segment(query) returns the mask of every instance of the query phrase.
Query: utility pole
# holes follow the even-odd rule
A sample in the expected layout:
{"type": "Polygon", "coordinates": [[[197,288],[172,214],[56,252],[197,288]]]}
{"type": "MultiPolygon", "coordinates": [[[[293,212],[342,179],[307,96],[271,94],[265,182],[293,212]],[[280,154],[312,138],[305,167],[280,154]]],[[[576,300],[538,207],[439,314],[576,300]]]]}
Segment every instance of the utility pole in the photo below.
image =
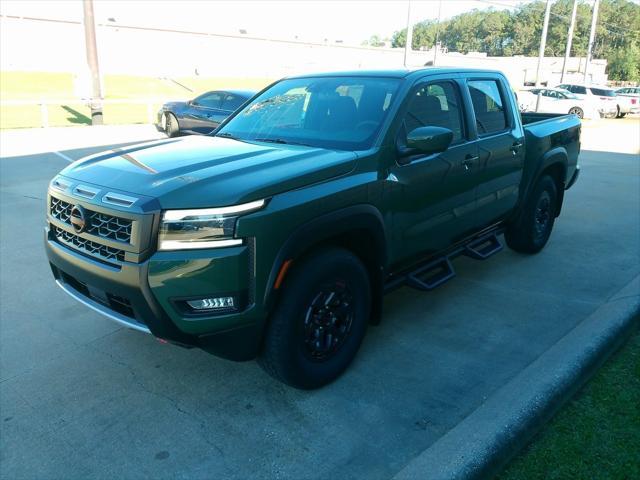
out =
{"type": "Polygon", "coordinates": [[[433,66],[436,66],[437,54],[438,54],[439,46],[439,34],[441,19],[442,0],[439,0],[438,18],[437,23],[436,31],[436,35],[434,47],[434,53],[433,66]]]}
{"type": "Polygon", "coordinates": [[[404,60],[404,66],[407,67],[408,59],[410,55],[412,48],[413,26],[411,20],[411,0],[408,1],[407,16],[406,39],[405,45],[404,60]]]}
{"type": "Polygon", "coordinates": [[[102,98],[101,85],[99,67],[96,37],[94,12],[93,7],[93,0],[83,0],[84,23],[86,52],[88,65],[90,71],[92,88],[92,95],[90,103],[92,125],[103,125],[102,98]]]}
{"type": "Polygon", "coordinates": [[[571,18],[569,27],[566,47],[561,76],[560,83],[564,83],[564,77],[566,73],[568,58],[569,58],[572,45],[573,35],[577,11],[578,0],[574,0],[571,18]]]}
{"type": "Polygon", "coordinates": [[[538,87],[540,84],[540,77],[542,64],[543,62],[546,45],[546,39],[547,35],[551,4],[551,0],[546,0],[546,6],[543,25],[543,28],[541,36],[539,55],[536,74],[535,86],[538,87]]]}
{"type": "Polygon", "coordinates": [[[597,21],[598,12],[599,4],[599,0],[595,0],[593,8],[592,20],[590,32],[588,47],[584,72],[584,81],[586,84],[588,77],[588,71],[590,63],[592,59],[592,53],[595,37],[597,21]]]}

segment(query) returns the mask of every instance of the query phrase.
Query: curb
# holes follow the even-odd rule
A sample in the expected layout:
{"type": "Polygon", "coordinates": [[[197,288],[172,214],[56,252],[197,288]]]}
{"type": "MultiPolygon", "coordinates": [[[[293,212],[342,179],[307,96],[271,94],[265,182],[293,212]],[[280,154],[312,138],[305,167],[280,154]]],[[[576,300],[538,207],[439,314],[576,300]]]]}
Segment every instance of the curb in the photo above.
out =
{"type": "Polygon", "coordinates": [[[460,423],[415,458],[394,476],[394,480],[419,479],[423,480],[468,479],[490,478],[499,472],[509,460],[525,446],[537,432],[576,392],[627,339],[640,323],[640,275],[629,283],[508,383],[502,387],[460,423]]]}

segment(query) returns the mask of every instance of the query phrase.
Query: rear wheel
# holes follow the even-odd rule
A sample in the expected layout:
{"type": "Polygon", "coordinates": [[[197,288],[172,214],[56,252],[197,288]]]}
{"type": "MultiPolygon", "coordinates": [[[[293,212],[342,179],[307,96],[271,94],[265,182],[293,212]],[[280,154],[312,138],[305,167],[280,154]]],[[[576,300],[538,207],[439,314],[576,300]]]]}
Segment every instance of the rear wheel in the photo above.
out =
{"type": "Polygon", "coordinates": [[[512,249],[522,253],[536,253],[543,249],[549,239],[555,220],[557,208],[557,189],[555,181],[548,175],[544,175],[539,180],[530,196],[525,203],[518,219],[508,227],[505,233],[506,244],[512,249]]]}
{"type": "Polygon", "coordinates": [[[307,389],[318,388],[336,379],[347,367],[356,355],[365,333],[370,314],[371,296],[369,279],[366,268],[355,255],[344,249],[333,248],[315,253],[300,262],[287,278],[279,303],[271,318],[259,363],[273,377],[296,388],[307,389]]]}
{"type": "Polygon", "coordinates": [[[177,118],[171,113],[165,113],[165,131],[168,137],[176,137],[179,133],[179,126],[177,118]]]}
{"type": "Polygon", "coordinates": [[[584,117],[584,112],[581,108],[577,107],[572,107],[569,111],[568,113],[570,114],[574,114],[579,117],[577,118],[583,119],[584,117]]]}

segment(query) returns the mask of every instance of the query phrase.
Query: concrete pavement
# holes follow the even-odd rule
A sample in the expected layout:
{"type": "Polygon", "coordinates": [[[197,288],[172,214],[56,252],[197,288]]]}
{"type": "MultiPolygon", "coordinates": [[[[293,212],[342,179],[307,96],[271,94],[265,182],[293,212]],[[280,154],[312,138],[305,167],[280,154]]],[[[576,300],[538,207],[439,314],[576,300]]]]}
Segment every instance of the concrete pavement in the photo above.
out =
{"type": "MultiPolygon", "coordinates": [[[[317,392],[294,391],[270,379],[253,363],[231,363],[194,350],[159,344],[151,337],[119,327],[78,305],[55,287],[42,248],[46,187],[50,178],[67,163],[52,152],[0,158],[0,477],[5,478],[304,478],[390,478],[463,421],[640,273],[640,163],[637,155],[583,151],[581,180],[566,195],[565,206],[548,246],[539,256],[523,256],[508,250],[482,263],[463,258],[455,262],[459,277],[428,295],[404,288],[386,297],[383,324],[370,329],[354,365],[335,383],[317,392]]],[[[64,155],[74,159],[100,149],[61,150],[64,155]]]]}

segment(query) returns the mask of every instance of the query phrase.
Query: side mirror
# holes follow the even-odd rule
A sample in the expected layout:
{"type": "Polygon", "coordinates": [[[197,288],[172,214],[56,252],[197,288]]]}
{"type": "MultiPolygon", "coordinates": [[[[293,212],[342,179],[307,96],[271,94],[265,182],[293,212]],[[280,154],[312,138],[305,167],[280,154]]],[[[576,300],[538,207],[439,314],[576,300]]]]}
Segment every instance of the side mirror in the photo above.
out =
{"type": "Polygon", "coordinates": [[[414,129],[408,135],[406,145],[409,150],[408,154],[410,155],[418,153],[429,154],[444,152],[450,145],[453,139],[453,133],[450,129],[434,126],[427,126],[414,129]]]}

